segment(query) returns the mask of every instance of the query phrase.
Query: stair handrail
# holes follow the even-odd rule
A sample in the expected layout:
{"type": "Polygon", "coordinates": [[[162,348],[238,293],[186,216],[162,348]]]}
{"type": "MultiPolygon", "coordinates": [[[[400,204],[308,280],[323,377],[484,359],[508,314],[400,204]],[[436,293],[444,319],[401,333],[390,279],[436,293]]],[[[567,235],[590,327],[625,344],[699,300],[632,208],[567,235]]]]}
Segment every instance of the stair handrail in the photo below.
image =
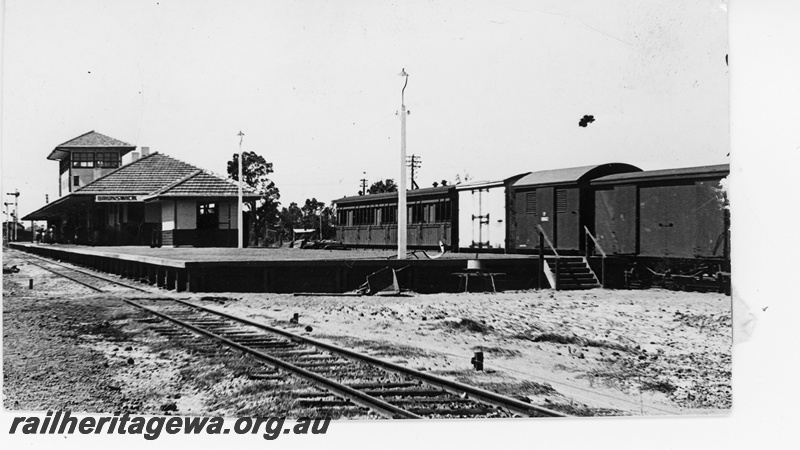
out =
{"type": "MultiPolygon", "coordinates": [[[[592,234],[589,230],[588,227],[584,226],[585,232],[585,234],[589,236],[592,240],[594,243],[596,249],[601,253],[602,257],[607,257],[607,255],[597,240],[592,234]]],[[[589,256],[588,253],[588,247],[587,249],[587,255],[585,256],[589,256]]]]}
{"type": "MultiPolygon", "coordinates": [[[[540,236],[543,237],[548,246],[550,247],[554,254],[556,258],[555,271],[554,286],[552,287],[556,290],[559,290],[559,277],[560,273],[559,266],[560,266],[559,262],[560,256],[544,230],[541,226],[537,224],[537,227],[540,233],[540,236]]],[[[540,261],[544,261],[543,250],[540,244],[540,261]]],[[[540,269],[544,270],[544,266],[542,263],[540,269]]]]}
{"type": "MultiPolygon", "coordinates": [[[[594,243],[596,249],[600,252],[602,256],[601,265],[601,285],[604,289],[606,285],[605,281],[606,267],[606,261],[607,255],[597,240],[592,234],[588,228],[589,227],[584,226],[585,234],[591,238],[594,243]]],[[[587,245],[586,252],[587,263],[588,265],[589,250],[587,245]]]]}
{"type": "Polygon", "coordinates": [[[551,249],[554,253],[557,258],[560,258],[560,256],[552,243],[546,233],[541,226],[542,225],[537,225],[537,227],[540,232],[543,236],[546,242],[551,249]]]}

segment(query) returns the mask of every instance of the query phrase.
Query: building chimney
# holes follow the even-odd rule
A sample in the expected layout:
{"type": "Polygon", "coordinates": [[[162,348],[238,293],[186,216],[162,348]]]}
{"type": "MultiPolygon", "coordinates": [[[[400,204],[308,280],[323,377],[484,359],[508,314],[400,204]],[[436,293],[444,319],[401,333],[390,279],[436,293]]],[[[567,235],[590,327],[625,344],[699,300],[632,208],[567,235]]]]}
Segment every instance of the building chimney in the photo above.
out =
{"type": "Polygon", "coordinates": [[[134,162],[138,160],[140,155],[139,152],[132,152],[131,155],[131,162],[134,162]]]}
{"type": "Polygon", "coordinates": [[[149,155],[150,151],[149,147],[141,147],[141,156],[144,157],[149,155]]]}

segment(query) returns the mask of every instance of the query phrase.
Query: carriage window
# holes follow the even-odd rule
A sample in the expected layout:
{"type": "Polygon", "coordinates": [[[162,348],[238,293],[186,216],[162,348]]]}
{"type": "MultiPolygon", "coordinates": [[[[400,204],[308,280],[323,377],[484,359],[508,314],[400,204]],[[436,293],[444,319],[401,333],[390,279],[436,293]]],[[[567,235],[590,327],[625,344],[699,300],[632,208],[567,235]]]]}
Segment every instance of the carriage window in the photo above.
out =
{"type": "Polygon", "coordinates": [[[438,223],[446,223],[450,222],[451,214],[451,204],[450,200],[443,200],[445,201],[440,201],[435,204],[432,221],[433,220],[438,223]]]}
{"type": "Polygon", "coordinates": [[[397,222],[397,206],[382,206],[381,220],[381,224],[393,224],[397,222]]]}

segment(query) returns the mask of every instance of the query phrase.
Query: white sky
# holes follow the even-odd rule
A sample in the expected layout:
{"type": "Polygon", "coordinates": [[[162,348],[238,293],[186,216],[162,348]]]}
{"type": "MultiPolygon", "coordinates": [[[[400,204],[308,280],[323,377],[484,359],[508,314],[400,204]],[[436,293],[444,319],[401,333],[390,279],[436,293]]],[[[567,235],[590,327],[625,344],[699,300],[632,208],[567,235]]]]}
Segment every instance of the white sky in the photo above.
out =
{"type": "Polygon", "coordinates": [[[245,131],[244,149],[260,153],[275,164],[274,180],[281,191],[283,206],[313,197],[326,202],[345,195],[356,195],[364,172],[369,181],[398,177],[400,92],[402,67],[410,74],[405,103],[411,112],[408,121],[408,153],[422,156],[419,186],[467,173],[475,179],[501,179],[521,172],[611,162],[625,162],[651,169],[726,163],[729,150],[727,39],[727,9],[721,1],[578,0],[574,1],[343,1],[52,1],[10,0],[6,2],[3,59],[3,190],[19,189],[21,216],[44,205],[45,192],[57,199],[58,163],[44,159],[56,145],[91,130],[187,161],[208,170],[224,174],[226,161],[238,150],[238,130],[245,131]],[[597,120],[584,129],[577,123],[585,113],[597,120]]]}

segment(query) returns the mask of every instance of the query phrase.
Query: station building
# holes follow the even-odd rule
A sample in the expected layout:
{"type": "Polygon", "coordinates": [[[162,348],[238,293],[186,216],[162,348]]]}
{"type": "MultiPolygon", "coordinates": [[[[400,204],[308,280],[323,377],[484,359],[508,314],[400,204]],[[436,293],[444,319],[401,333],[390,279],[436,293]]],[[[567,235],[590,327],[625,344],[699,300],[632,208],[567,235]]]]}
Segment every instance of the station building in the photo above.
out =
{"type": "MultiPolygon", "coordinates": [[[[23,220],[46,221],[50,237],[55,242],[88,245],[132,245],[236,247],[238,230],[238,184],[192,165],[160,153],[150,153],[148,147],[142,147],[139,152],[134,145],[92,131],[54,147],[47,159],[59,161],[59,198],[23,218],[23,220]],[[130,163],[122,164],[123,157],[130,153],[130,163]]],[[[251,188],[245,185],[243,201],[256,201],[260,196],[251,188]]]]}

